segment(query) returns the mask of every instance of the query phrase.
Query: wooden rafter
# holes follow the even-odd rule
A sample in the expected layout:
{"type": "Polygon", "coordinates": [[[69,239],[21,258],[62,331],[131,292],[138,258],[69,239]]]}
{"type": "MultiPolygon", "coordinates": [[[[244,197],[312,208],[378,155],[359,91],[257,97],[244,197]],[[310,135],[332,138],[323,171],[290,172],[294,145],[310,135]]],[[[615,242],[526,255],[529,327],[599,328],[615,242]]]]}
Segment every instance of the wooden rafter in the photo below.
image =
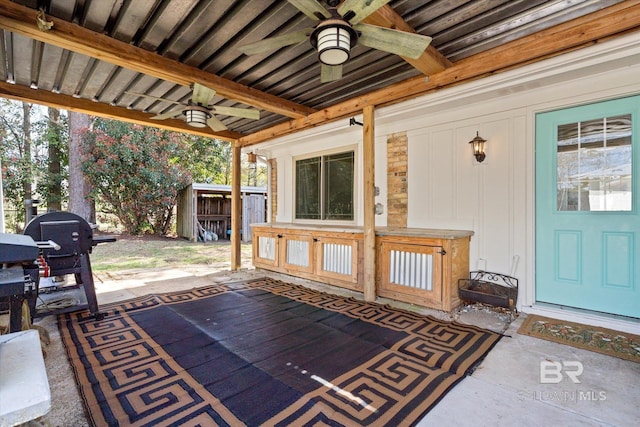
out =
{"type": "Polygon", "coordinates": [[[25,86],[7,83],[0,81],[0,96],[10,99],[36,103],[57,108],[88,114],[96,116],[151,126],[168,130],[187,133],[234,142],[242,135],[236,132],[227,131],[219,132],[214,132],[207,128],[197,128],[189,126],[184,120],[174,119],[160,121],[150,119],[154,115],[107,104],[61,94],[55,94],[49,91],[32,89],[25,86]]]}
{"type": "MultiPolygon", "coordinates": [[[[438,51],[434,47],[430,45],[421,56],[417,59],[402,57],[408,63],[425,75],[430,75],[441,71],[454,65],[438,51]]],[[[391,6],[385,5],[362,21],[365,23],[387,28],[395,29],[411,33],[416,33],[415,29],[408,24],[391,6]]]]}
{"type": "Polygon", "coordinates": [[[379,107],[393,104],[450,86],[470,81],[564,53],[568,51],[588,46],[610,37],[640,30],[640,1],[626,1],[511,42],[458,61],[453,66],[431,76],[428,80],[423,77],[416,77],[324,109],[305,118],[288,121],[240,138],[239,145],[248,146],[330,122],[358,114],[368,105],[379,107]]]}
{"type": "Polygon", "coordinates": [[[220,96],[291,118],[301,118],[313,113],[314,109],[274,96],[185,64],[89,30],[78,25],[53,17],[47,16],[47,20],[54,24],[49,31],[41,31],[36,24],[36,11],[7,0],[0,0],[0,28],[37,40],[113,64],[167,81],[186,86],[196,82],[216,90],[220,96]]]}

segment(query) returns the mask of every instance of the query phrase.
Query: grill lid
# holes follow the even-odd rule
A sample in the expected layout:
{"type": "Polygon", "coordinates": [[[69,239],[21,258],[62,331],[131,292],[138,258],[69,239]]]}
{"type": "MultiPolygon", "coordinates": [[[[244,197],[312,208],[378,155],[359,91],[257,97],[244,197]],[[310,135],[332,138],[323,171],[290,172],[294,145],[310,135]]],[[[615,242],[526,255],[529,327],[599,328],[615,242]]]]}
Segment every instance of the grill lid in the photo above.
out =
{"type": "Polygon", "coordinates": [[[62,248],[58,251],[52,251],[51,254],[55,254],[59,256],[77,255],[81,253],[87,253],[91,251],[93,236],[93,231],[89,223],[81,217],[75,214],[68,212],[51,212],[36,217],[29,223],[25,229],[24,234],[29,236],[36,241],[41,241],[52,240],[62,248]]]}

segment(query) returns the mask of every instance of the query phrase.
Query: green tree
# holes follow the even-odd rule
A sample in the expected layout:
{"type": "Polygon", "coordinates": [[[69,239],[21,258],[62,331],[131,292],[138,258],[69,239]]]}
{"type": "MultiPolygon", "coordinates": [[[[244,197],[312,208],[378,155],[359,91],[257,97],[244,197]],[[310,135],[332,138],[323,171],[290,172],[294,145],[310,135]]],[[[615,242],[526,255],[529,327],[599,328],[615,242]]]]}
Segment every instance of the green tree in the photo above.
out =
{"type": "Polygon", "coordinates": [[[250,163],[246,155],[243,155],[241,162],[241,179],[242,185],[262,187],[267,187],[267,167],[265,162],[259,158],[254,163],[250,163]]]}
{"type": "Polygon", "coordinates": [[[1,126],[0,124],[1,140],[0,148],[1,152],[3,187],[4,195],[7,200],[9,206],[14,209],[23,206],[24,198],[22,183],[24,157],[23,140],[21,133],[21,108],[18,103],[4,99],[2,101],[2,113],[0,116],[1,126]]]}
{"type": "Polygon", "coordinates": [[[60,110],[50,107],[48,110],[48,116],[35,125],[42,128],[41,133],[43,139],[42,144],[46,149],[46,153],[43,152],[42,158],[38,160],[38,164],[41,171],[42,178],[38,183],[37,192],[42,195],[43,200],[48,210],[55,210],[60,211],[67,200],[68,160],[68,152],[69,136],[68,123],[65,115],[61,114],[60,110]]]}
{"type": "MultiPolygon", "coordinates": [[[[194,181],[199,183],[231,185],[231,169],[232,151],[231,146],[228,142],[209,138],[185,134],[184,137],[191,148],[183,155],[181,160],[190,170],[194,181]]],[[[256,186],[266,186],[267,182],[267,168],[265,163],[261,161],[252,164],[247,161],[247,155],[242,157],[241,167],[242,171],[241,176],[241,181],[242,185],[256,186]]]]}
{"type": "Polygon", "coordinates": [[[181,134],[138,125],[102,119],[95,119],[93,130],[87,129],[83,135],[83,170],[93,187],[91,196],[100,201],[104,210],[117,216],[127,231],[133,234],[150,233],[164,235],[168,233],[172,222],[178,191],[191,182],[191,174],[179,161],[187,148],[185,138],[181,134]]]}
{"type": "Polygon", "coordinates": [[[181,160],[190,170],[194,182],[204,183],[230,184],[231,174],[231,157],[232,153],[230,144],[228,142],[199,136],[184,134],[183,137],[190,148],[183,153],[181,160]]]}
{"type": "Polygon", "coordinates": [[[42,109],[34,105],[2,99],[0,103],[0,158],[2,165],[2,177],[3,191],[6,202],[5,208],[14,209],[17,214],[6,223],[17,232],[21,231],[25,216],[25,199],[38,199],[38,194],[33,192],[34,184],[38,183],[41,177],[40,161],[42,157],[43,143],[41,122],[44,118],[41,113],[42,109]]]}

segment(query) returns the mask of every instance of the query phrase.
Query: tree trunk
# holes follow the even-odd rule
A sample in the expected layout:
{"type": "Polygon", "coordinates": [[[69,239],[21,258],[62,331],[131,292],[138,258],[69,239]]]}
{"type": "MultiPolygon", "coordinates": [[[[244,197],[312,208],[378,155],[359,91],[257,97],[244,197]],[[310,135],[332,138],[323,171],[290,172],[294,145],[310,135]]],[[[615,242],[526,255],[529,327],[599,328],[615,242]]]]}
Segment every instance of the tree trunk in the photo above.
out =
{"type": "Polygon", "coordinates": [[[31,132],[31,126],[30,113],[32,108],[31,104],[22,101],[23,114],[22,131],[23,151],[23,155],[21,160],[22,164],[22,183],[23,197],[25,212],[25,227],[36,214],[35,202],[32,199],[32,191],[33,173],[31,153],[32,149],[31,132]]]}
{"type": "Polygon", "coordinates": [[[62,133],[60,121],[60,111],[55,108],[49,107],[48,111],[49,119],[48,170],[48,175],[47,184],[48,194],[45,196],[47,200],[47,207],[48,211],[58,211],[62,210],[62,195],[61,154],[60,143],[62,140],[62,133]]]}
{"type": "Polygon", "coordinates": [[[94,204],[89,200],[90,186],[82,171],[81,131],[87,128],[91,125],[91,118],[87,115],[69,111],[69,202],[68,211],[80,216],[89,222],[95,223],[95,213],[94,204]]]}
{"type": "Polygon", "coordinates": [[[25,200],[30,200],[32,197],[32,171],[31,164],[32,166],[31,155],[31,131],[30,112],[32,107],[30,103],[22,102],[23,112],[23,172],[23,182],[22,182],[24,197],[25,200]]]}

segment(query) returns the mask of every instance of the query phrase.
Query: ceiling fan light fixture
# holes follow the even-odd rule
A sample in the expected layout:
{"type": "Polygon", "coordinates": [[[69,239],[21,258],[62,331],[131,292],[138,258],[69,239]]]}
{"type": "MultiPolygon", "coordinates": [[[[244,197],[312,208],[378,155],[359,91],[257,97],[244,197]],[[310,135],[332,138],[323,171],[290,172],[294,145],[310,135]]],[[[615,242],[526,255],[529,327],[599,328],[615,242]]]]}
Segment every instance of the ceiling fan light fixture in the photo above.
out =
{"type": "Polygon", "coordinates": [[[318,53],[318,58],[323,64],[335,66],[343,64],[348,61],[350,55],[350,51],[357,41],[358,36],[355,30],[345,21],[341,19],[328,19],[319,24],[313,32],[310,39],[311,43],[318,53]]]}
{"type": "Polygon", "coordinates": [[[186,119],[187,124],[193,127],[202,128],[207,127],[207,121],[211,116],[208,110],[202,107],[196,106],[191,106],[184,111],[186,119]]]}

